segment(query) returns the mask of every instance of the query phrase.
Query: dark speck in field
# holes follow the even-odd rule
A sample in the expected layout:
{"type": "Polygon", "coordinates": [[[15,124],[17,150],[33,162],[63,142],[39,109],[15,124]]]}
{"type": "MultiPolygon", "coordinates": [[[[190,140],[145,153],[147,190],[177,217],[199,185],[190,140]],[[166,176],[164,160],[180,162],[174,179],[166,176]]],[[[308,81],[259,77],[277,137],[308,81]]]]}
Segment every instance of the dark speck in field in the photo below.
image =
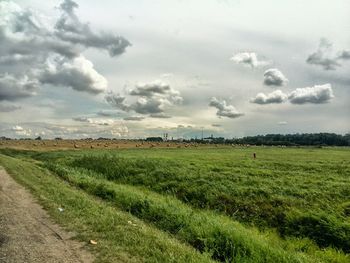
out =
{"type": "Polygon", "coordinates": [[[1,247],[8,241],[8,237],[0,233],[0,247],[1,247]]]}

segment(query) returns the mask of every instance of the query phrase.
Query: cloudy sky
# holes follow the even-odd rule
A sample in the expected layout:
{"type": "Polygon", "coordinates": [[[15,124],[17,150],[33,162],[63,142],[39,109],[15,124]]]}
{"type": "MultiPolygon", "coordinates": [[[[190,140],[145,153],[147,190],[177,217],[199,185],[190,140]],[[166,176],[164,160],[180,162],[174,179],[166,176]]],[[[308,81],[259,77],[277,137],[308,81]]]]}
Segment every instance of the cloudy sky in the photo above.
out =
{"type": "Polygon", "coordinates": [[[169,133],[170,137],[201,137],[202,129],[205,136],[211,135],[233,137],[271,133],[350,132],[350,2],[346,0],[286,0],[282,1],[234,0],[168,0],[121,0],[117,1],[69,0],[22,0],[14,1],[0,0],[0,125],[1,135],[12,137],[32,137],[40,135],[46,138],[63,137],[67,138],[98,137],[138,138],[169,133]]]}

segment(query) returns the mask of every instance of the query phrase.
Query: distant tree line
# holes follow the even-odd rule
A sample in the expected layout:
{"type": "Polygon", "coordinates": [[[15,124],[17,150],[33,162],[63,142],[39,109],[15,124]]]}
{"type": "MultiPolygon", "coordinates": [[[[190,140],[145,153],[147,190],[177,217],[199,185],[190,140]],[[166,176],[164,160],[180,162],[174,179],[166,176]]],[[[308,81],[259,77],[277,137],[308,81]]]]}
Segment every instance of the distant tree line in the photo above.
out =
{"type": "MultiPolygon", "coordinates": [[[[350,133],[343,135],[332,133],[305,133],[301,134],[269,134],[265,135],[249,136],[241,138],[237,138],[229,139],[222,137],[213,137],[213,136],[201,139],[195,138],[181,140],[184,142],[192,143],[213,144],[234,144],[255,145],[259,145],[276,146],[280,145],[287,146],[350,146],[350,133]]],[[[162,137],[148,137],[145,141],[163,141],[162,137]]]]}
{"type": "Polygon", "coordinates": [[[145,141],[154,142],[162,142],[163,140],[163,138],[161,137],[147,137],[145,141]]]}
{"type": "Polygon", "coordinates": [[[242,144],[257,145],[274,145],[297,146],[350,146],[350,134],[342,135],[337,134],[333,133],[313,133],[311,134],[305,133],[301,134],[288,134],[284,135],[280,134],[272,134],[262,135],[243,137],[244,138],[225,139],[221,137],[217,138],[213,137],[210,143],[242,144]]]}

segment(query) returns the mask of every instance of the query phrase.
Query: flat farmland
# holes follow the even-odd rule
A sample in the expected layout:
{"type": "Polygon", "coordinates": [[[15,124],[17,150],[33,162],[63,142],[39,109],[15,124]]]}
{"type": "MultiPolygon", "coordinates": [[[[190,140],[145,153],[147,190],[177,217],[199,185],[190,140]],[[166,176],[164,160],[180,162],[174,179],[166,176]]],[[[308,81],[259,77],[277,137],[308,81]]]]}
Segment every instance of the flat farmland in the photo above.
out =
{"type": "Polygon", "coordinates": [[[90,248],[96,256],[96,262],[350,262],[350,148],[322,148],[254,147],[223,145],[203,145],[180,143],[142,143],[138,141],[48,141],[29,141],[4,141],[0,147],[0,163],[15,180],[29,189],[57,223],[76,233],[78,239],[83,242],[90,239],[98,240],[98,244],[90,248]],[[58,211],[58,207],[64,207],[64,213],[58,211]]]}

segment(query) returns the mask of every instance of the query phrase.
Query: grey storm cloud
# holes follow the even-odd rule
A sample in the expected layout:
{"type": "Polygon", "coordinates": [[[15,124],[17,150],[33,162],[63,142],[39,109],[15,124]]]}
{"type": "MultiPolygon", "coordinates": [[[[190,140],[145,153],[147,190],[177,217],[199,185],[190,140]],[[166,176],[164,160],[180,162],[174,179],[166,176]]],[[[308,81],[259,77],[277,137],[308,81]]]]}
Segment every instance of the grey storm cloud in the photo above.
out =
{"type": "Polygon", "coordinates": [[[260,104],[277,104],[282,103],[287,100],[288,96],[289,95],[284,94],[281,90],[277,90],[275,91],[270,93],[266,95],[263,93],[258,93],[255,97],[250,100],[251,103],[260,104]]]}
{"type": "Polygon", "coordinates": [[[124,38],[124,37],[109,33],[99,32],[94,32],[90,27],[89,23],[82,23],[77,16],[74,11],[78,6],[78,4],[71,0],[65,0],[60,6],[61,12],[62,10],[62,15],[57,22],[55,27],[56,31],[55,34],[58,38],[69,42],[74,44],[78,44],[82,45],[86,47],[92,47],[100,49],[104,49],[109,52],[110,56],[114,56],[119,55],[125,52],[126,48],[131,45],[129,41],[124,38]]]}
{"type": "Polygon", "coordinates": [[[289,101],[293,104],[304,104],[309,103],[316,104],[320,104],[329,102],[334,96],[333,91],[331,85],[327,83],[328,84],[320,85],[316,85],[312,87],[300,88],[298,88],[290,93],[288,97],[289,101]]]}
{"type": "Polygon", "coordinates": [[[237,118],[244,115],[243,113],[238,112],[236,108],[232,105],[227,105],[225,100],[219,101],[217,98],[213,97],[212,97],[210,102],[209,105],[209,106],[214,107],[218,110],[217,111],[216,115],[220,117],[237,118]]]}
{"type": "Polygon", "coordinates": [[[309,55],[306,61],[308,64],[319,65],[317,66],[322,66],[324,70],[334,70],[338,67],[341,66],[338,61],[338,57],[332,57],[331,55],[332,47],[332,43],[328,40],[324,38],[321,38],[319,44],[317,51],[309,55]]]}
{"type": "Polygon", "coordinates": [[[126,97],[118,94],[115,94],[111,92],[107,94],[105,98],[108,103],[113,106],[126,112],[131,111],[141,114],[145,115],[149,114],[155,116],[157,115],[160,116],[163,114],[166,107],[171,106],[182,103],[183,99],[181,96],[179,91],[172,89],[169,85],[159,81],[156,81],[151,83],[145,84],[137,84],[135,89],[130,90],[128,95],[138,97],[134,103],[128,104],[126,102],[126,97]]]}
{"type": "Polygon", "coordinates": [[[162,119],[171,118],[172,116],[164,114],[165,113],[158,113],[154,114],[150,114],[149,116],[152,118],[158,118],[162,119]]]}
{"type": "Polygon", "coordinates": [[[344,50],[340,52],[339,53],[339,54],[337,58],[339,59],[346,60],[350,60],[350,50],[344,50]]]}
{"type": "Polygon", "coordinates": [[[126,97],[119,94],[116,94],[110,91],[106,94],[105,99],[107,103],[116,108],[124,111],[128,111],[130,110],[130,106],[125,103],[126,97]]]}
{"type": "Polygon", "coordinates": [[[134,111],[141,114],[155,114],[162,113],[164,110],[164,106],[165,104],[163,100],[158,98],[150,97],[152,98],[142,98],[144,97],[137,99],[136,103],[132,104],[131,106],[134,111]]]}
{"type": "Polygon", "coordinates": [[[138,96],[146,98],[158,98],[165,99],[175,104],[180,103],[184,100],[183,99],[180,95],[179,91],[172,89],[169,84],[165,83],[161,81],[153,81],[155,82],[147,83],[138,83],[135,88],[128,93],[133,96],[138,96]]]}
{"type": "Polygon", "coordinates": [[[130,95],[151,97],[156,94],[165,94],[171,91],[170,86],[167,84],[160,82],[160,83],[140,84],[137,85],[136,88],[130,91],[130,95]]]}
{"type": "Polygon", "coordinates": [[[141,121],[146,118],[142,116],[131,116],[123,118],[124,120],[129,121],[141,121]]]}
{"type": "Polygon", "coordinates": [[[11,1],[0,1],[0,65],[3,72],[7,72],[5,77],[1,75],[0,100],[13,100],[34,95],[39,83],[57,86],[66,86],[78,91],[82,91],[94,94],[104,92],[107,88],[107,80],[94,69],[92,62],[86,59],[82,54],[85,49],[92,48],[106,50],[112,57],[124,53],[127,47],[131,45],[126,39],[113,33],[101,32],[95,32],[88,23],[82,23],[74,11],[79,5],[70,0],[64,0],[59,7],[60,13],[54,27],[48,27],[44,17],[28,9],[24,9],[19,5],[11,1]],[[26,84],[22,85],[25,78],[26,84]]]}
{"type": "Polygon", "coordinates": [[[0,101],[6,100],[11,101],[18,100],[16,99],[28,97],[34,95],[38,87],[38,83],[35,79],[31,79],[29,76],[25,75],[20,76],[12,75],[6,73],[1,75],[0,76],[0,101]]]}
{"type": "Polygon", "coordinates": [[[16,110],[21,109],[21,106],[19,106],[14,104],[3,102],[0,105],[0,112],[11,112],[16,110]]]}
{"type": "Polygon", "coordinates": [[[283,74],[281,71],[275,68],[273,68],[266,70],[264,73],[264,84],[268,86],[284,86],[287,84],[288,80],[283,74]]]}
{"type": "Polygon", "coordinates": [[[231,57],[231,60],[238,64],[242,64],[250,67],[253,68],[270,65],[269,64],[272,62],[265,60],[260,59],[259,61],[257,54],[254,52],[241,52],[237,53],[231,57]]]}

